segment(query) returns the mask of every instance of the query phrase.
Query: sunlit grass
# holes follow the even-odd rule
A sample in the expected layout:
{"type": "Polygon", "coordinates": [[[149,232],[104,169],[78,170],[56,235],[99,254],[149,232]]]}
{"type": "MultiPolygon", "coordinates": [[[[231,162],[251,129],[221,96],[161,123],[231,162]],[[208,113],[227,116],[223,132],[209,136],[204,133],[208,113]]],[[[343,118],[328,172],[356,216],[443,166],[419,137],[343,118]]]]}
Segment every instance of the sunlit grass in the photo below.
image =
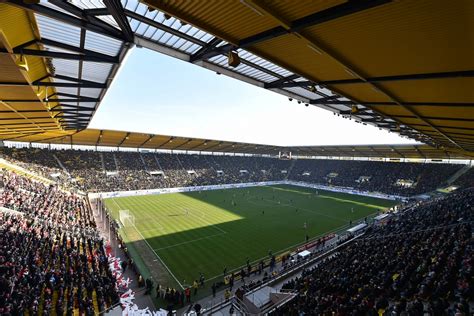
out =
{"type": "Polygon", "coordinates": [[[207,278],[220,277],[225,266],[229,270],[243,266],[247,257],[253,262],[267,256],[269,250],[276,253],[293,248],[304,241],[307,235],[311,238],[322,235],[373,214],[376,209],[384,209],[395,204],[393,201],[318,190],[319,194],[315,195],[315,190],[291,186],[274,186],[182,193],[126,197],[105,200],[107,207],[111,210],[114,217],[118,218],[118,210],[127,209],[135,216],[136,229],[128,230],[127,238],[132,242],[144,239],[180,280],[193,280],[201,271],[207,278]]]}

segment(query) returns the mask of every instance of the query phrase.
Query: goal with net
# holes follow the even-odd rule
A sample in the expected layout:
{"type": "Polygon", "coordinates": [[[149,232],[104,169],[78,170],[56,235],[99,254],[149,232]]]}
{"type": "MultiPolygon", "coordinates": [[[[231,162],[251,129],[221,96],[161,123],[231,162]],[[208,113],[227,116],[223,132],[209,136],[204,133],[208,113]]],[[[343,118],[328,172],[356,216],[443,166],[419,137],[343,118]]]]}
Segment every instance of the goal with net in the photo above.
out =
{"type": "Polygon", "coordinates": [[[124,227],[128,227],[135,226],[135,219],[134,215],[131,214],[129,210],[119,210],[119,219],[121,223],[124,227]]]}

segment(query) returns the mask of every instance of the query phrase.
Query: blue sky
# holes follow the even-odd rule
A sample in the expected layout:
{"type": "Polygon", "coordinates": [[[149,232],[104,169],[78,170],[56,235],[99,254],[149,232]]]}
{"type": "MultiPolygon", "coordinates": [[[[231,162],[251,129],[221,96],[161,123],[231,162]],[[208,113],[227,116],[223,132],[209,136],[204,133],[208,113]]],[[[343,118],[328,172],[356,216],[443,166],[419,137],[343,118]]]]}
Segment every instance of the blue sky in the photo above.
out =
{"type": "Polygon", "coordinates": [[[366,126],[335,116],[331,112],[312,106],[307,107],[294,101],[290,102],[286,97],[196,66],[143,48],[134,48],[128,56],[90,124],[90,128],[108,129],[169,135],[277,145],[321,145],[414,143],[397,135],[371,126],[366,126]]]}

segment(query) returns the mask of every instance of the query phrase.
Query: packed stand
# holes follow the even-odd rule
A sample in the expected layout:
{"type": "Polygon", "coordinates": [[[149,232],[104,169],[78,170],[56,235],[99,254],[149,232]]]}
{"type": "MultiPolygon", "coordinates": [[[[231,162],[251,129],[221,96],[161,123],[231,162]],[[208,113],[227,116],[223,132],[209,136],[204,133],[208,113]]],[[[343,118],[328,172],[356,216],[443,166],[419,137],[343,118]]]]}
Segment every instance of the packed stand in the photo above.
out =
{"type": "MultiPolygon", "coordinates": [[[[116,160],[119,172],[114,177],[118,178],[121,183],[127,183],[127,190],[138,190],[147,189],[151,188],[155,186],[154,177],[147,172],[146,167],[139,152],[118,152],[113,154],[116,160]]],[[[103,155],[106,156],[111,156],[109,155],[103,155]]]]}
{"type": "MultiPolygon", "coordinates": [[[[459,164],[429,163],[384,162],[378,161],[299,159],[295,160],[284,160],[266,157],[219,155],[197,155],[142,152],[104,152],[73,150],[52,151],[36,149],[22,149],[22,155],[14,155],[28,166],[33,166],[38,169],[44,163],[48,169],[55,161],[53,154],[61,161],[79,188],[89,192],[98,192],[123,191],[235,183],[285,180],[285,179],[326,185],[348,187],[360,190],[405,196],[412,196],[432,191],[441,186],[446,185],[449,178],[464,166],[459,164]]],[[[472,169],[458,179],[464,186],[473,185],[473,173],[472,169]]],[[[5,148],[4,153],[10,152],[5,148]]],[[[11,158],[12,154],[5,154],[11,158]]]]}
{"type": "Polygon", "coordinates": [[[45,185],[7,171],[1,170],[1,185],[0,204],[3,208],[0,214],[0,315],[71,315],[75,314],[86,315],[95,315],[118,302],[115,280],[110,271],[102,239],[97,236],[93,217],[83,198],[75,195],[59,191],[56,187],[45,185]]]}
{"type": "Polygon", "coordinates": [[[57,150],[55,154],[71,175],[78,186],[82,190],[92,192],[105,189],[113,184],[109,183],[104,175],[104,171],[102,166],[100,154],[94,151],[70,150],[57,150]]]}
{"type": "Polygon", "coordinates": [[[474,187],[474,167],[471,167],[471,168],[459,177],[453,184],[461,187],[466,188],[474,187]]]}
{"type": "Polygon", "coordinates": [[[425,193],[434,190],[440,186],[445,184],[449,177],[463,167],[463,165],[436,163],[410,163],[367,161],[324,160],[302,159],[297,160],[291,172],[290,177],[293,180],[329,185],[348,187],[358,189],[365,191],[373,191],[404,196],[410,196],[425,193]],[[400,185],[399,180],[407,182],[412,182],[413,186],[406,186],[400,185]]]}
{"type": "Polygon", "coordinates": [[[469,315],[469,305],[474,300],[473,269],[474,241],[472,236],[474,215],[474,188],[444,198],[421,203],[397,214],[387,224],[370,228],[366,234],[339,249],[337,253],[321,262],[314,268],[303,271],[302,276],[283,284],[283,289],[296,291],[297,295],[292,301],[275,311],[272,315],[423,315],[425,311],[433,315],[460,315],[469,315]]]}
{"type": "Polygon", "coordinates": [[[57,182],[62,185],[67,186],[69,183],[69,176],[61,167],[54,156],[55,151],[47,150],[49,149],[29,148],[11,148],[3,147],[0,152],[2,158],[27,170],[32,171],[41,176],[47,179],[57,182]]]}

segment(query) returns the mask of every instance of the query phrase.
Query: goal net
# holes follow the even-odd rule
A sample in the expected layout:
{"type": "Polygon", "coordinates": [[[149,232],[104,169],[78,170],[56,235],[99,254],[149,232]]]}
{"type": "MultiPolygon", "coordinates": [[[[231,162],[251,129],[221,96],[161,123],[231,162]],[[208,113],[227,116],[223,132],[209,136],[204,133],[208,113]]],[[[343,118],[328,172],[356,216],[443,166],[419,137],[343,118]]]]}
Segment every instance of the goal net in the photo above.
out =
{"type": "Polygon", "coordinates": [[[121,223],[124,227],[128,227],[135,226],[135,218],[132,214],[131,215],[129,210],[119,210],[119,219],[121,223]]]}

